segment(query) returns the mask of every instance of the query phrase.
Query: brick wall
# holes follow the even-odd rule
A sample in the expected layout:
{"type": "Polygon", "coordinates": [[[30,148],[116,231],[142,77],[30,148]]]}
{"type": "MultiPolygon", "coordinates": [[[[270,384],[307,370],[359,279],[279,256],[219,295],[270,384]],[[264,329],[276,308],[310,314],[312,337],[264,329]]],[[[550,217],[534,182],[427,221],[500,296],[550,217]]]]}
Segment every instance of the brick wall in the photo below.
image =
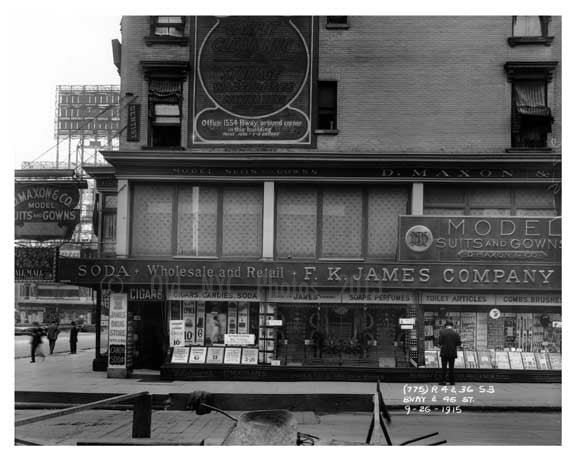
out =
{"type": "MultiPolygon", "coordinates": [[[[555,37],[551,47],[538,45],[510,47],[507,42],[512,30],[512,16],[439,17],[429,16],[354,16],[349,18],[350,29],[326,29],[324,16],[319,20],[319,79],[338,79],[338,136],[318,136],[318,150],[340,152],[458,152],[463,153],[502,152],[510,146],[510,122],[511,88],[504,70],[506,61],[561,61],[561,34],[559,17],[552,18],[550,35],[555,37]]],[[[146,88],[139,63],[143,60],[189,60],[189,48],[178,46],[145,46],[144,37],[149,34],[149,16],[133,16],[122,18],[122,93],[131,92],[139,96],[142,110],[140,143],[127,143],[123,134],[121,148],[138,148],[146,143],[146,88]]],[[[561,69],[559,64],[553,80],[549,86],[549,104],[556,120],[551,137],[558,146],[561,138],[561,69]]],[[[126,122],[126,113],[122,112],[122,127],[126,122]]],[[[186,104],[182,113],[188,114],[186,104]]],[[[186,128],[183,137],[187,139],[186,128]]]]}

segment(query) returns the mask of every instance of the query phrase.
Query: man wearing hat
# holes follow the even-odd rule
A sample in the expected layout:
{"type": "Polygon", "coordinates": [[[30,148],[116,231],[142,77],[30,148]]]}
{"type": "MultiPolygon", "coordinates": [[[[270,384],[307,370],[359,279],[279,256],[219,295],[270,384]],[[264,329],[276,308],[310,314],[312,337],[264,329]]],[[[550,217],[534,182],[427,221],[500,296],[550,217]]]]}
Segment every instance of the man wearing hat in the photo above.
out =
{"type": "Polygon", "coordinates": [[[446,385],[447,366],[449,369],[449,375],[450,385],[455,385],[454,376],[454,365],[457,354],[457,347],[461,345],[461,340],[459,334],[453,330],[453,324],[451,320],[446,320],[445,328],[440,331],[439,336],[438,344],[441,348],[440,352],[442,368],[442,377],[439,385],[446,385]]]}

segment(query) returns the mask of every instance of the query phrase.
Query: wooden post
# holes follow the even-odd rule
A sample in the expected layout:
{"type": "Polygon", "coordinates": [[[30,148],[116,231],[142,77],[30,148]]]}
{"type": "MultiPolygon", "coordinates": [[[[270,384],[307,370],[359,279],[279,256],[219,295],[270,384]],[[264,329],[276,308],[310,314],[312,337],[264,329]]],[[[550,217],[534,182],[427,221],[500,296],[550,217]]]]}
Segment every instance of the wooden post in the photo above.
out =
{"type": "Polygon", "coordinates": [[[132,435],[133,438],[151,438],[151,427],[152,405],[152,397],[150,394],[146,394],[139,397],[134,400],[132,435]]]}

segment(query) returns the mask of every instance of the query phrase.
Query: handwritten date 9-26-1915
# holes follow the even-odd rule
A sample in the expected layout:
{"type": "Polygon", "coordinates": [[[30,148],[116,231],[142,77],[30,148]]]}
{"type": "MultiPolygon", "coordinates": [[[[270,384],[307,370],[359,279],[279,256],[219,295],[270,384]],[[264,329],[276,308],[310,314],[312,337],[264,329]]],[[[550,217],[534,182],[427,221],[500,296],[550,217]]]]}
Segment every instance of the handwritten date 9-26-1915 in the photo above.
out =
{"type": "Polygon", "coordinates": [[[418,406],[404,406],[405,412],[406,415],[415,414],[425,415],[434,414],[452,415],[461,414],[462,410],[460,406],[425,406],[422,405],[418,406]]]}

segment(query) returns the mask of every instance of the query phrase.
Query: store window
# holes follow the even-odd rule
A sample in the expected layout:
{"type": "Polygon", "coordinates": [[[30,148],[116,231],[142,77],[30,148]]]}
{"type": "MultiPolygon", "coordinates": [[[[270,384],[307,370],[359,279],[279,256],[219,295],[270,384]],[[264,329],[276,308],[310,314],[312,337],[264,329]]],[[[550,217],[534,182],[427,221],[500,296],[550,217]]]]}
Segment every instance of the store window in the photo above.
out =
{"type": "Polygon", "coordinates": [[[280,185],[277,190],[276,203],[276,253],[281,258],[346,258],[350,259],[369,258],[394,258],[396,250],[398,216],[407,212],[408,200],[408,190],[402,187],[368,187],[330,186],[280,185]]]}
{"type": "Polygon", "coordinates": [[[133,197],[132,248],[132,256],[168,256],[172,255],[196,257],[260,257],[262,252],[262,188],[254,186],[230,187],[196,184],[173,185],[169,184],[134,184],[133,197]]]}
{"type": "Polygon", "coordinates": [[[560,215],[560,193],[546,186],[515,187],[476,186],[470,187],[439,185],[426,185],[424,192],[424,215],[459,215],[482,216],[547,216],[552,217],[560,215]]]}

